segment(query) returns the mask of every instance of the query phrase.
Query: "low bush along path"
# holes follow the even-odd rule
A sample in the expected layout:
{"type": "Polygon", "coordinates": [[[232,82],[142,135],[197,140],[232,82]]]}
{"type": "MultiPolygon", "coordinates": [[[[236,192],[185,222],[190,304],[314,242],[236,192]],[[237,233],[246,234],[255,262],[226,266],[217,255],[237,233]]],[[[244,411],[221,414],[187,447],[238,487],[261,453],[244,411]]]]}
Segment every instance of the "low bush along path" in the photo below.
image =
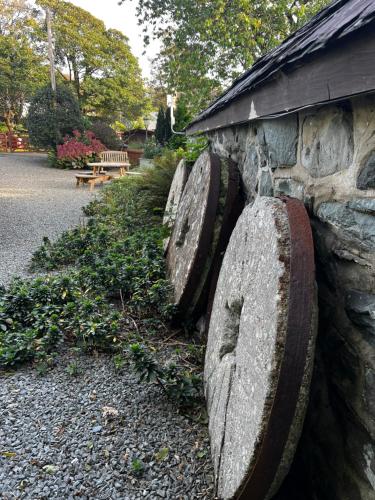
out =
{"type": "MultiPolygon", "coordinates": [[[[160,223],[160,216],[176,161],[172,156],[165,158],[144,180],[123,179],[104,189],[85,211],[89,221],[86,225],[64,233],[55,243],[46,240],[33,256],[33,272],[41,275],[14,281],[0,289],[0,497],[4,499],[158,499],[213,499],[213,472],[210,460],[207,421],[202,394],[202,346],[193,342],[182,326],[172,330],[169,324],[175,313],[168,301],[171,292],[165,274],[162,245],[165,232],[160,223]]],[[[26,255],[40,244],[42,235],[55,235],[80,218],[79,207],[89,196],[78,192],[67,181],[70,173],[44,169],[34,157],[17,157],[10,175],[9,157],[0,157],[0,164],[6,175],[1,189],[3,205],[1,215],[11,233],[13,225],[17,241],[9,240],[2,252],[2,265],[7,262],[6,282],[12,272],[26,272],[26,255]],[[13,263],[11,256],[12,249],[17,249],[13,263]],[[29,236],[25,228],[31,223],[29,236]]]]}

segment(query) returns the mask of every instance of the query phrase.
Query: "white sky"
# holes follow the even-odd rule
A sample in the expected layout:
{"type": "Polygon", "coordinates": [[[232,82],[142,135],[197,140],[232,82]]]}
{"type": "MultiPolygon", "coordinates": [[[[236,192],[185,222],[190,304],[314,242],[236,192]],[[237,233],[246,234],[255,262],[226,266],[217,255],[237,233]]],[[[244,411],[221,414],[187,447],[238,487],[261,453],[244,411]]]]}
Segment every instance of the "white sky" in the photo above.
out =
{"type": "Polygon", "coordinates": [[[105,22],[107,28],[113,28],[117,29],[126,35],[129,39],[129,43],[133,54],[138,58],[144,77],[150,77],[151,65],[150,61],[156,54],[158,50],[158,46],[156,42],[151,42],[151,45],[146,48],[146,55],[142,55],[144,50],[142,32],[142,27],[138,26],[137,22],[136,11],[137,0],[126,0],[120,7],[117,0],[68,0],[72,3],[90,12],[91,14],[105,22]]]}

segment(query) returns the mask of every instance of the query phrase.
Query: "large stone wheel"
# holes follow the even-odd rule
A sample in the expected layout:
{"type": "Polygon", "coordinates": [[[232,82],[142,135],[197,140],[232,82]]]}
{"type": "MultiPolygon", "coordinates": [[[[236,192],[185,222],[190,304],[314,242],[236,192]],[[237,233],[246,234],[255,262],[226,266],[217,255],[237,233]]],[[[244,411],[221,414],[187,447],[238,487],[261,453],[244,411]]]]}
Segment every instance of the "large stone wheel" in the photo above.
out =
{"type": "Polygon", "coordinates": [[[163,225],[167,225],[169,227],[173,227],[177,214],[178,207],[188,178],[190,170],[184,159],[182,159],[177,166],[172,182],[170,189],[163,219],[163,225]]]}
{"type": "Polygon", "coordinates": [[[174,292],[174,301],[183,315],[191,307],[191,303],[198,287],[210,253],[219,198],[220,188],[220,161],[218,156],[205,151],[200,156],[194,165],[186,184],[182,197],[180,201],[174,226],[168,247],[167,256],[167,265],[174,292]]]}
{"type": "Polygon", "coordinates": [[[241,215],[233,232],[224,258],[215,296],[209,330],[205,367],[205,391],[209,414],[209,426],[218,497],[222,499],[235,499],[268,500],[276,493],[291,463],[302,427],[307,400],[313,359],[313,351],[316,328],[316,302],[313,245],[310,224],[304,206],[295,199],[258,198],[252,207],[247,207],[241,215]]]}
{"type": "Polygon", "coordinates": [[[205,314],[206,335],[208,330],[208,326],[218,279],[222,262],[230,237],[238,219],[244,207],[245,199],[240,173],[237,163],[230,159],[221,159],[221,181],[220,198],[217,216],[215,220],[215,227],[210,260],[207,266],[207,276],[202,276],[202,284],[198,293],[199,299],[193,312],[195,318],[205,314]]]}

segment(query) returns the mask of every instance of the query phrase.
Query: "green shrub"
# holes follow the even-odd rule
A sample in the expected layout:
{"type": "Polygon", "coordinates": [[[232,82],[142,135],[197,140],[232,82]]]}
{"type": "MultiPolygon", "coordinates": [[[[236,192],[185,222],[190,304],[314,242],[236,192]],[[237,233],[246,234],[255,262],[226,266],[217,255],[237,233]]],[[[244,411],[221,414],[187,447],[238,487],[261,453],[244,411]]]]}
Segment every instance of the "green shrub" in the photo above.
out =
{"type": "Polygon", "coordinates": [[[72,271],[68,273],[46,277],[40,277],[28,280],[15,279],[7,289],[0,288],[0,366],[13,366],[51,352],[66,338],[72,338],[77,344],[87,348],[109,346],[119,329],[119,314],[112,311],[103,294],[94,289],[90,289],[80,273],[72,271]]]}
{"type": "Polygon", "coordinates": [[[152,138],[145,142],[144,147],[144,155],[143,153],[144,158],[149,159],[153,159],[157,156],[161,156],[163,148],[158,144],[156,142],[154,138],[152,138]]]}
{"type": "Polygon", "coordinates": [[[138,179],[138,189],[142,195],[143,205],[149,214],[152,210],[154,214],[163,215],[171,184],[176,168],[176,167],[182,156],[177,152],[169,150],[165,150],[163,155],[159,156],[154,159],[154,167],[144,171],[144,175],[138,179]]]}
{"type": "Polygon", "coordinates": [[[206,137],[202,136],[203,137],[198,137],[189,139],[186,144],[184,153],[182,153],[184,157],[189,163],[193,163],[197,160],[200,155],[208,146],[208,142],[206,137]]]}
{"type": "Polygon", "coordinates": [[[201,399],[201,378],[178,367],[175,364],[171,363],[165,367],[159,365],[151,354],[146,349],[143,345],[136,343],[130,345],[129,349],[134,365],[135,372],[138,374],[140,381],[147,382],[157,382],[168,398],[176,402],[179,406],[186,407],[192,406],[201,399]]]}
{"type": "Polygon", "coordinates": [[[64,136],[73,133],[73,130],[83,131],[83,123],[79,105],[77,100],[67,87],[59,85],[55,94],[49,85],[38,91],[31,102],[28,113],[27,123],[31,145],[47,149],[51,148],[55,149],[57,145],[62,143],[64,136]]]}
{"type": "Polygon", "coordinates": [[[90,130],[95,134],[96,138],[102,142],[109,150],[120,150],[122,147],[122,142],[113,129],[113,128],[106,123],[102,121],[94,121],[92,125],[90,130]]]}

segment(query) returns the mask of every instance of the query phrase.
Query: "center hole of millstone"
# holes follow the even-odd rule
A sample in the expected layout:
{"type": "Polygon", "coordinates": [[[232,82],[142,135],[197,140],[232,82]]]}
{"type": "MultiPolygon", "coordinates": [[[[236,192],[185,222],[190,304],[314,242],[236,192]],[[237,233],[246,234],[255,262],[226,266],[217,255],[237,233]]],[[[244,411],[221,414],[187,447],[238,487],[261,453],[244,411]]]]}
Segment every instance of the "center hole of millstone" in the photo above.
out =
{"type": "Polygon", "coordinates": [[[241,314],[244,302],[244,298],[243,297],[234,300],[230,304],[228,300],[225,305],[226,315],[224,322],[224,332],[222,340],[222,343],[219,354],[221,360],[226,354],[233,353],[236,348],[238,340],[241,314]]]}
{"type": "Polygon", "coordinates": [[[185,219],[182,225],[179,236],[176,242],[176,246],[179,247],[183,246],[185,242],[187,233],[188,233],[190,229],[189,220],[190,219],[186,218],[185,219]]]}

